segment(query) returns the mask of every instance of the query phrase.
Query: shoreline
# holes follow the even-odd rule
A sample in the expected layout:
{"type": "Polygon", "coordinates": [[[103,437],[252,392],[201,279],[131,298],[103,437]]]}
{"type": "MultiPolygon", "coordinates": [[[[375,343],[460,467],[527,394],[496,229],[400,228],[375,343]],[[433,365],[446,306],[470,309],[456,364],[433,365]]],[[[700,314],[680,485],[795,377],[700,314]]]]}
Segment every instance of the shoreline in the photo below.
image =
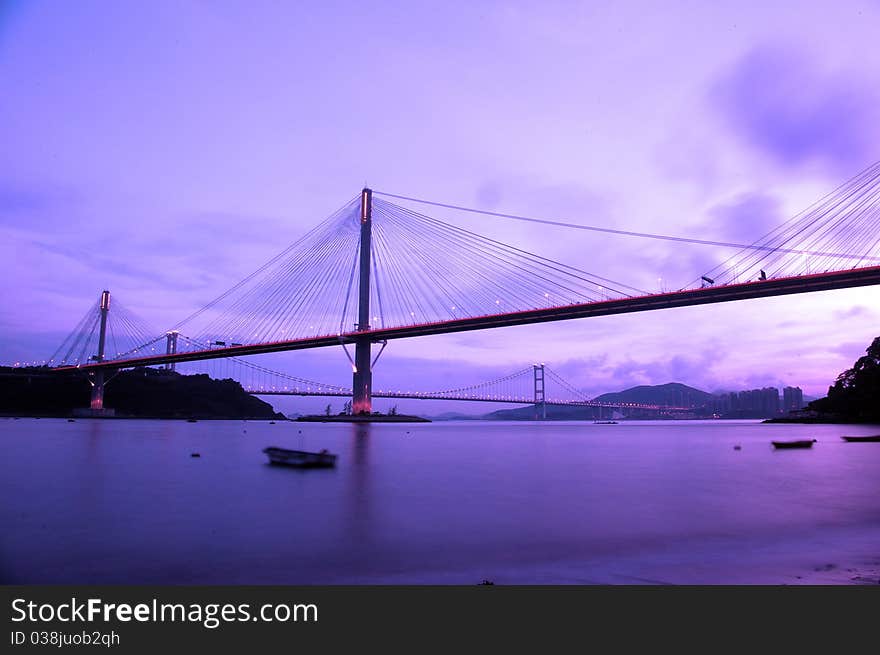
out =
{"type": "Polygon", "coordinates": [[[75,421],[96,419],[101,420],[154,420],[185,421],[240,421],[291,422],[295,420],[285,417],[217,416],[143,416],[121,415],[104,415],[82,416],[71,414],[0,414],[0,418],[13,420],[26,419],[32,419],[39,420],[44,419],[71,420],[75,421]]]}
{"type": "Polygon", "coordinates": [[[427,418],[409,415],[382,415],[374,414],[372,415],[309,415],[297,417],[294,421],[301,422],[344,423],[429,423],[433,421],[427,418]]]}
{"type": "Polygon", "coordinates": [[[843,417],[837,418],[823,418],[813,417],[795,418],[781,417],[779,418],[771,418],[762,420],[761,423],[766,424],[809,424],[832,425],[844,424],[855,425],[876,425],[880,426],[878,422],[843,417]]]}

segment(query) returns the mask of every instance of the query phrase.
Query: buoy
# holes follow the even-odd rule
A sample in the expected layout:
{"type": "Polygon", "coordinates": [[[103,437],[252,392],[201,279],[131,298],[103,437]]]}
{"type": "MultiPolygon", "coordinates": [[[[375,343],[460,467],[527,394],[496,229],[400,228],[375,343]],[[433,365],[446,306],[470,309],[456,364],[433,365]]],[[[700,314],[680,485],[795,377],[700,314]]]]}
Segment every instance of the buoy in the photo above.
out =
{"type": "Polygon", "coordinates": [[[734,450],[741,450],[741,446],[740,445],[736,445],[732,448],[734,448],[734,450]]]}
{"type": "Polygon", "coordinates": [[[200,453],[194,452],[195,453],[191,453],[191,457],[194,458],[198,458],[200,457],[200,453]]]}

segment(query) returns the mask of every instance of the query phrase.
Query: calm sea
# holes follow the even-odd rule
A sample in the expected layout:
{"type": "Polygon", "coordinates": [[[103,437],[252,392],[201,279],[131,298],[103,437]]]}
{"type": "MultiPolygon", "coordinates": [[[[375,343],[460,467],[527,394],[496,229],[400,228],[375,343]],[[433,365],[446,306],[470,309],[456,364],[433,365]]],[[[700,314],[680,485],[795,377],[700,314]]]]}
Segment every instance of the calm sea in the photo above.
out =
{"type": "Polygon", "coordinates": [[[839,435],[880,433],[876,426],[763,425],[756,422],[623,422],[619,424],[460,422],[361,426],[239,421],[175,421],[0,419],[0,581],[7,583],[308,584],[415,583],[473,584],[489,578],[497,584],[620,583],[796,583],[800,581],[845,581],[880,561],[880,443],[844,444],[839,435]],[[339,453],[337,469],[300,471],[269,466],[262,449],[269,445],[339,453]],[[812,450],[773,451],[771,439],[817,438],[812,450]]]}

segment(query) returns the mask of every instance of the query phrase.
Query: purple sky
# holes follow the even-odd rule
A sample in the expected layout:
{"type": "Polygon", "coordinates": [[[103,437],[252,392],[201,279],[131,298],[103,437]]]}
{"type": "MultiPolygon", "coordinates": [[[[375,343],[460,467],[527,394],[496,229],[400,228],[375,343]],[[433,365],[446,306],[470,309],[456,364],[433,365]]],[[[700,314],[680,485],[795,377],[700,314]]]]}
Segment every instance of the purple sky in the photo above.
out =
{"type": "MultiPolygon", "coordinates": [[[[737,3],[608,3],[383,3],[144,2],[16,2],[0,2],[0,249],[6,281],[0,306],[0,362],[46,358],[104,287],[159,329],[170,326],[239,280],[357,193],[365,182],[376,189],[494,210],[612,227],[715,239],[748,240],[765,233],[880,157],[880,48],[875,47],[880,13],[879,2],[737,3]]],[[[377,386],[455,388],[542,361],[591,394],[639,384],[679,381],[709,390],[793,384],[816,396],[877,337],[880,290],[867,288],[393,342],[376,369],[377,386]]],[[[537,253],[649,290],[684,286],[731,252],[435,212],[428,213],[537,253]]],[[[341,349],[285,354],[274,365],[299,376],[340,384],[350,383],[350,369],[341,349]]],[[[289,401],[282,407],[312,409],[322,401],[289,401]]]]}

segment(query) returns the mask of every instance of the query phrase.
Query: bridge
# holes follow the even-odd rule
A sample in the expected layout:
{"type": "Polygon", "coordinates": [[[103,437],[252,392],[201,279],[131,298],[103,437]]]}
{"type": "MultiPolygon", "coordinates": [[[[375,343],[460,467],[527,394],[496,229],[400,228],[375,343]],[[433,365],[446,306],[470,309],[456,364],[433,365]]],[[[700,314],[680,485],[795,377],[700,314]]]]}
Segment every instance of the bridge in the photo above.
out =
{"type": "Polygon", "coordinates": [[[880,162],[873,164],[799,214],[750,243],[741,244],[677,236],[633,232],[481,210],[366,189],[297,241],[236,285],[161,334],[146,332],[126,309],[110,311],[110,295],[107,290],[46,364],[59,370],[79,369],[89,373],[93,384],[92,408],[101,409],[105,375],[123,368],[147,366],[174,367],[181,363],[323,347],[341,347],[352,364],[352,389],[337,388],[338,395],[351,394],[353,413],[370,413],[374,396],[372,372],[387,344],[396,339],[672,308],[880,284],[880,162]],[[492,217],[637,237],[738,248],[737,253],[674,292],[650,293],[443,222],[385,198],[492,217]],[[118,333],[123,344],[107,350],[107,340],[118,333]],[[182,330],[192,328],[194,336],[181,339],[182,330]]]}
{"type": "MultiPolygon", "coordinates": [[[[372,389],[372,398],[484,402],[535,406],[539,418],[546,418],[546,407],[551,406],[570,406],[594,408],[597,415],[609,414],[616,410],[650,412],[657,415],[689,412],[694,409],[693,403],[686,403],[684,397],[670,398],[671,402],[663,404],[607,401],[592,399],[542,362],[528,366],[508,374],[462,387],[440,390],[426,390],[372,389]]],[[[227,378],[239,381],[245,391],[254,395],[275,396],[334,397],[352,398],[352,389],[297,377],[262,366],[241,358],[226,358],[222,360],[207,360],[183,363],[180,367],[188,374],[203,374],[215,379],[227,378]]]]}

